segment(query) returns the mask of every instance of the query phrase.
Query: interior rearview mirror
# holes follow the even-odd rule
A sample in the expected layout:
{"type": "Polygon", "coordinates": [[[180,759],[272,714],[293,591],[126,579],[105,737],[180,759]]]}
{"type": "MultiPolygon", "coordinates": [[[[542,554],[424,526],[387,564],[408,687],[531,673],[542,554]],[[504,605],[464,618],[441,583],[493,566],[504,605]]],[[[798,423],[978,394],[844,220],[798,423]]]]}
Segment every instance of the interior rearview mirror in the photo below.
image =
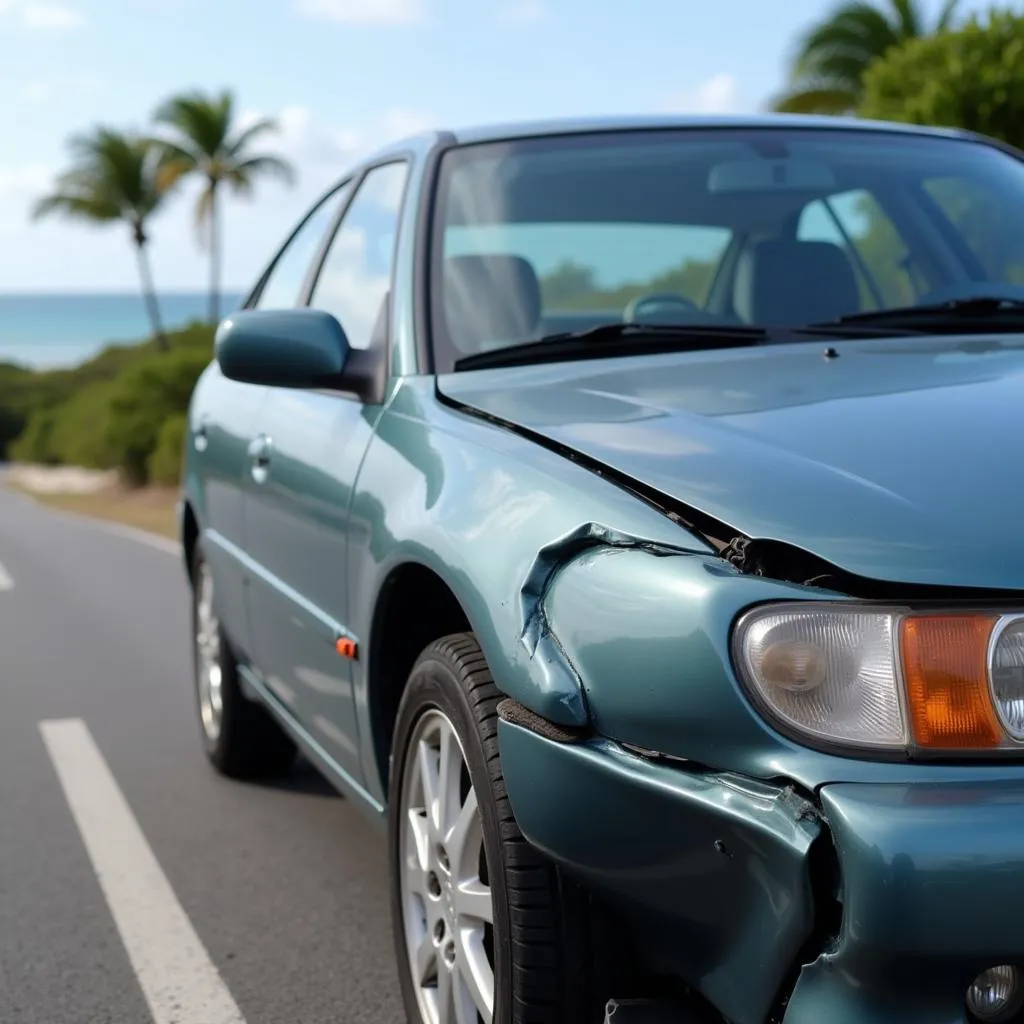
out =
{"type": "Polygon", "coordinates": [[[215,338],[215,357],[224,376],[239,382],[279,387],[298,388],[338,387],[342,382],[351,351],[345,332],[335,317],[323,311],[306,308],[281,310],[243,310],[235,313],[221,323],[215,338]]]}

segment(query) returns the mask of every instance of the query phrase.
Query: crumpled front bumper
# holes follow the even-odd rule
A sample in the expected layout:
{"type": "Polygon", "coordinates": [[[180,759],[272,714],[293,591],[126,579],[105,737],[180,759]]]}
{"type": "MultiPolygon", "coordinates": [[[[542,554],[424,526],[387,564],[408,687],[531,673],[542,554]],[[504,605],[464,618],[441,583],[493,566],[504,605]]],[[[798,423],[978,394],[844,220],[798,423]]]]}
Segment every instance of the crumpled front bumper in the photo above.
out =
{"type": "Polygon", "coordinates": [[[651,973],[675,976],[709,1000],[733,1024],[823,1024],[961,1024],[968,1021],[964,997],[978,973],[999,963],[1024,964],[1024,782],[990,781],[966,784],[837,784],[823,787],[815,801],[787,786],[648,760],[607,741],[563,743],[503,720],[499,731],[506,786],[521,830],[532,843],[604,896],[627,927],[636,952],[651,973]]]}
{"type": "Polygon", "coordinates": [[[990,782],[966,784],[836,785],[821,789],[822,808],[839,855],[843,920],[835,946],[801,971],[784,1020],[786,1024],[869,1024],[943,1024],[966,1021],[965,993],[978,973],[997,964],[1024,964],[1024,783],[990,782]]]}

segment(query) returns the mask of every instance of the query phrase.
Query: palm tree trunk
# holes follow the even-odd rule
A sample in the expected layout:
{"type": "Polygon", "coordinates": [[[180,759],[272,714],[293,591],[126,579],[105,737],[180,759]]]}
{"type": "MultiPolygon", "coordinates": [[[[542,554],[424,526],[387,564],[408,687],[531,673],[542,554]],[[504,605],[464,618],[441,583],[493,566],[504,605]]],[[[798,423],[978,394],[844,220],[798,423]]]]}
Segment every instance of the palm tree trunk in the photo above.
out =
{"type": "Polygon", "coordinates": [[[155,289],[144,235],[140,238],[137,232],[136,239],[136,251],[143,296],[151,324],[153,335],[159,351],[164,352],[169,351],[169,344],[162,325],[159,304],[155,289]]]}
{"type": "Polygon", "coordinates": [[[208,184],[210,196],[209,208],[210,230],[209,240],[210,244],[209,316],[211,324],[217,324],[219,320],[219,294],[220,286],[221,242],[220,222],[217,189],[217,181],[211,179],[208,184]]]}

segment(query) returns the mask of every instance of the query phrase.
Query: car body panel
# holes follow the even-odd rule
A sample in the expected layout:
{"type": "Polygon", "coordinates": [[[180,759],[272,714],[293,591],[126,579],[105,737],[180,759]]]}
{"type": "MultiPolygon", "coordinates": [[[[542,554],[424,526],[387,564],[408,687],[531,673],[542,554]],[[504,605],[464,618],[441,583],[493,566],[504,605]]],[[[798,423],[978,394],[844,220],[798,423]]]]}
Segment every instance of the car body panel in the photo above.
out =
{"type": "Polygon", "coordinates": [[[346,773],[361,782],[361,761],[352,687],[352,661],[337,654],[336,642],[348,635],[349,599],[345,572],[348,536],[348,511],[354,482],[380,409],[334,394],[272,389],[260,413],[260,426],[274,445],[264,479],[248,479],[245,506],[245,548],[253,564],[248,597],[253,662],[269,688],[306,726],[346,773]],[[333,572],[324,572],[325,564],[335,567],[333,572]]]}
{"type": "Polygon", "coordinates": [[[898,583],[988,589],[1021,589],[1024,584],[1024,553],[1015,513],[1024,501],[1024,482],[1008,467],[1002,441],[1012,435],[1019,415],[1024,346],[1019,338],[912,338],[840,342],[837,358],[824,358],[820,342],[447,374],[439,378],[439,389],[454,400],[530,431],[630,477],[748,537],[784,541],[858,576],[898,583]]]}
{"type": "Polygon", "coordinates": [[[185,491],[189,505],[201,526],[204,539],[204,548],[217,588],[220,618],[234,645],[241,651],[248,651],[250,640],[246,602],[246,571],[232,552],[244,543],[244,497],[249,470],[248,447],[253,438],[259,410],[267,396],[268,388],[235,382],[224,377],[214,362],[197,382],[189,414],[186,447],[185,491]]]}

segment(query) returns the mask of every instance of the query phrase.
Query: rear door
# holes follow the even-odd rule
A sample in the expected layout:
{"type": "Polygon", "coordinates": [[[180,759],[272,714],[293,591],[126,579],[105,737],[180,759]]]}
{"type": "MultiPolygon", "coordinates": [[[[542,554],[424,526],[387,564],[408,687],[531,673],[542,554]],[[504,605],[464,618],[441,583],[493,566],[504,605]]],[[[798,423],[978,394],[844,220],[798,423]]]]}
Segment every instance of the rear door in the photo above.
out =
{"type": "MultiPolygon", "coordinates": [[[[260,565],[249,594],[249,608],[257,661],[265,684],[294,716],[313,742],[358,786],[362,778],[352,679],[352,661],[339,653],[338,640],[356,641],[351,653],[358,657],[358,638],[350,634],[346,571],[349,503],[358,470],[383,405],[337,392],[271,388],[258,416],[260,465],[250,484],[245,506],[245,543],[260,565]]],[[[308,304],[336,316],[354,349],[387,351],[392,267],[408,167],[403,160],[370,167],[357,185],[310,288],[308,304]]]]}
{"type": "MultiPolygon", "coordinates": [[[[257,415],[268,393],[265,387],[227,380],[214,363],[204,376],[190,422],[191,461],[203,482],[204,495],[203,506],[204,550],[213,575],[218,601],[218,614],[229,637],[244,660],[250,656],[251,642],[245,595],[248,579],[243,526],[243,505],[250,472],[250,449],[256,435],[257,415]]],[[[320,251],[343,196],[338,190],[321,200],[306,216],[275,257],[246,304],[246,308],[298,304],[314,258],[320,251]]]]}

